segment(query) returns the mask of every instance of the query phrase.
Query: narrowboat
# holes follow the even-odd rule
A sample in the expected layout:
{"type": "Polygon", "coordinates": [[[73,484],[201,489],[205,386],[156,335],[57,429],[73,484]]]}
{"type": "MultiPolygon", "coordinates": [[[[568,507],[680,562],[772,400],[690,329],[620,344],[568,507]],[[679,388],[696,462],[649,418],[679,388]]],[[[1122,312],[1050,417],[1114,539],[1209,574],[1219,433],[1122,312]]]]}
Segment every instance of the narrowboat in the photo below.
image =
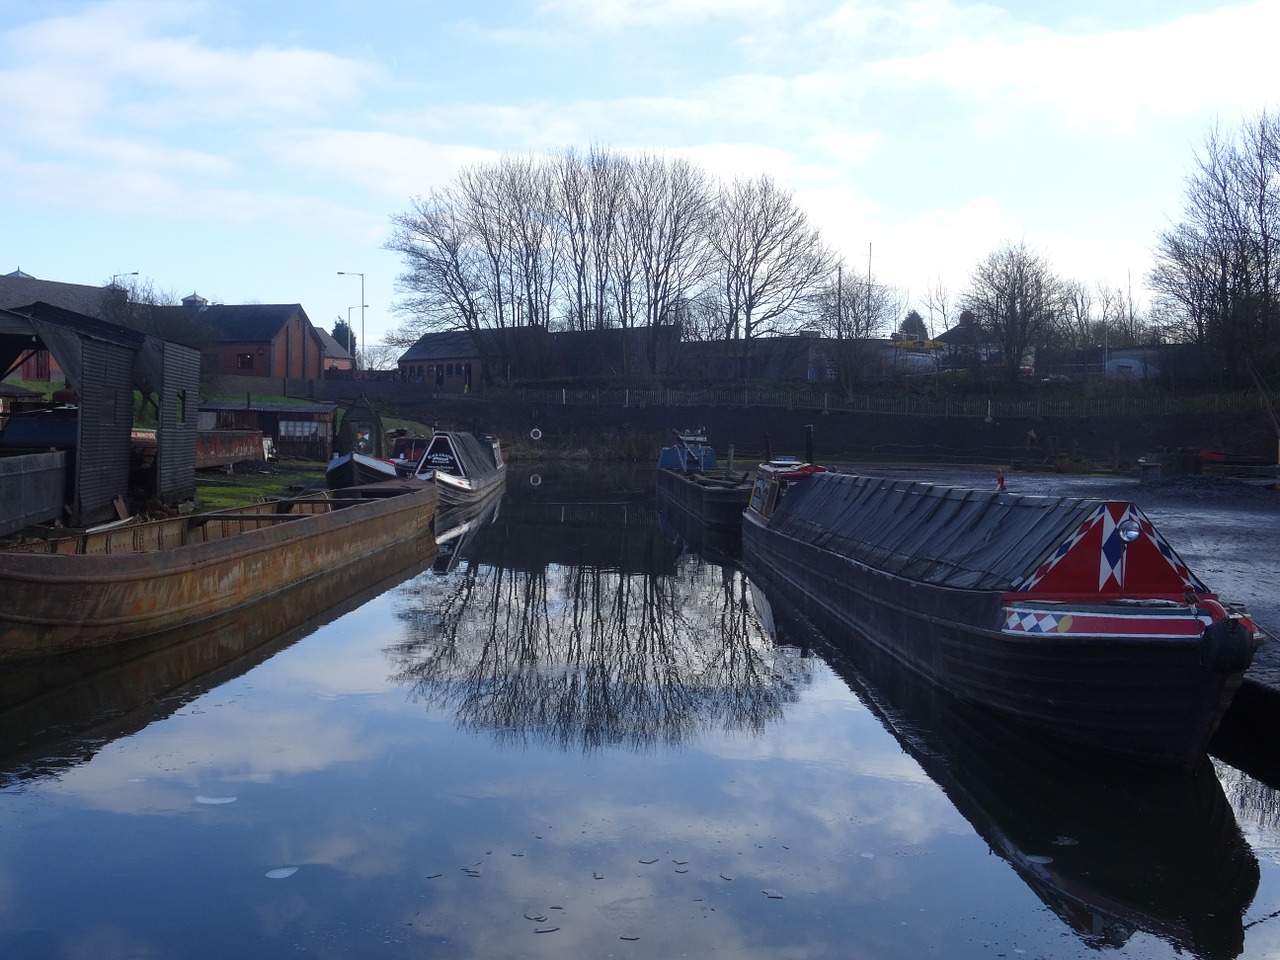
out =
{"type": "Polygon", "coordinates": [[[939,788],[984,841],[1087,948],[1119,948],[1144,935],[1167,943],[1173,954],[1204,958],[1238,957],[1244,948],[1243,917],[1257,894],[1260,876],[1258,861],[1242,833],[1208,757],[1202,757],[1194,774],[1131,763],[1020,730],[997,714],[964,702],[925,682],[875,645],[799,615],[785,600],[752,584],[751,600],[776,641],[815,650],[939,788]]]}
{"type": "Polygon", "coordinates": [[[362,564],[369,553],[400,541],[430,534],[438,497],[435,485],[417,480],[398,480],[337,491],[328,490],[206,513],[99,529],[64,537],[19,543],[0,549],[0,661],[38,657],[111,644],[173,629],[232,611],[313,578],[341,578],[349,566],[362,564]]]}
{"type": "Polygon", "coordinates": [[[726,468],[719,468],[713,448],[707,445],[704,431],[674,431],[676,443],[661,449],[657,468],[656,489],[659,510],[668,515],[678,515],[700,525],[710,533],[740,533],[743,513],[753,488],[750,473],[736,473],[732,468],[732,454],[726,468]]]}
{"type": "Polygon", "coordinates": [[[1099,751],[1160,766],[1191,770],[1199,763],[1263,637],[1244,609],[1220,598],[1195,577],[1135,503],[991,492],[814,470],[795,465],[762,464],[743,519],[744,564],[808,614],[836,619],[930,682],[1011,721],[1099,751]]]}
{"type": "Polygon", "coordinates": [[[456,431],[436,430],[433,435],[413,475],[418,478],[431,480],[436,484],[441,505],[455,505],[481,502],[502,488],[505,482],[506,468],[497,437],[456,431]]]}

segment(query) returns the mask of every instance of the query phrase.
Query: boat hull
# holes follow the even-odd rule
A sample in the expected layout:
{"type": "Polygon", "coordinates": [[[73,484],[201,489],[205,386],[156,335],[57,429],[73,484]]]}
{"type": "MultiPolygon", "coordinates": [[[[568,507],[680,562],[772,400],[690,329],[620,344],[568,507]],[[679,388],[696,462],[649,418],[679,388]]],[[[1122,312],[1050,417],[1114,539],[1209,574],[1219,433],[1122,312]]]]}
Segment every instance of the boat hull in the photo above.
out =
{"type": "Polygon", "coordinates": [[[395,479],[401,475],[393,463],[352,451],[334,459],[326,469],[326,484],[329,490],[345,489],[371,483],[379,483],[395,479]]]}
{"type": "Polygon", "coordinates": [[[439,470],[433,472],[433,481],[438,489],[440,505],[457,506],[479,505],[492,496],[500,494],[505,484],[506,470],[505,464],[489,472],[478,476],[458,477],[439,470]]]}
{"type": "Polygon", "coordinates": [[[825,548],[778,534],[749,512],[743,523],[743,553],[750,573],[777,589],[807,615],[830,628],[851,629],[876,648],[953,695],[1060,738],[1099,751],[1162,766],[1191,770],[1200,760],[1243,675],[1244,667],[1223,671],[1206,662],[1200,625],[1179,635],[1020,634],[1000,628],[1007,620],[1002,593],[942,587],[900,577],[825,548]]]}
{"type": "Polygon", "coordinates": [[[752,486],[749,480],[739,482],[725,478],[659,468],[657,472],[656,487],[659,508],[667,512],[678,512],[693,522],[700,524],[709,532],[721,533],[740,532],[742,524],[742,514],[748,503],[752,486]]]}
{"type": "Polygon", "coordinates": [[[82,553],[31,552],[26,549],[0,552],[0,661],[29,658],[106,645],[167,630],[231,611],[313,578],[342,577],[344,569],[387,545],[418,536],[428,536],[439,497],[432,485],[413,481],[394,488],[384,485],[253,505],[235,510],[153,522],[56,542],[82,553]]]}

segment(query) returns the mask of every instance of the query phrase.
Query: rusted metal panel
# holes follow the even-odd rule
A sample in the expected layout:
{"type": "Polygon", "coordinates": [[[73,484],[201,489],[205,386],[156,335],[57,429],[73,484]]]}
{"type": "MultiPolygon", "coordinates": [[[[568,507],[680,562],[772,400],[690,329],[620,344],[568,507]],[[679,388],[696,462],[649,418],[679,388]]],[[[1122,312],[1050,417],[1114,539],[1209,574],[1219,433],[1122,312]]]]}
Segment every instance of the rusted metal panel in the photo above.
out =
{"type": "Polygon", "coordinates": [[[0,458],[0,504],[4,504],[0,519],[0,535],[6,535],[33,524],[49,522],[62,517],[68,476],[72,455],[69,451],[48,451],[0,458]]]}
{"type": "Polygon", "coordinates": [[[243,461],[260,461],[265,459],[262,431],[258,430],[206,430],[198,432],[195,457],[195,468],[200,469],[230,464],[243,461]]]}

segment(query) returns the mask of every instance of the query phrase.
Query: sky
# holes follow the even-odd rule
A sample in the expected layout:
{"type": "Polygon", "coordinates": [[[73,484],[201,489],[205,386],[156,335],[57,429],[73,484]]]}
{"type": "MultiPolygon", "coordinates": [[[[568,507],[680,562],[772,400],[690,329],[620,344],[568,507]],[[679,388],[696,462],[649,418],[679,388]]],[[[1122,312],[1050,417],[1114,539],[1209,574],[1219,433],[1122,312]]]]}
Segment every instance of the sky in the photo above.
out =
{"type": "Polygon", "coordinates": [[[901,288],[910,307],[939,285],[956,300],[978,262],[1006,243],[1027,243],[1065,278],[1131,289],[1141,305],[1158,233],[1180,218],[1185,181],[1214,126],[1229,133],[1263,110],[1280,109],[1280,72],[1273,67],[1280,1],[1114,0],[971,2],[964,0],[271,0],[0,0],[0,274],[18,269],[42,279],[102,285],[125,273],[176,299],[195,293],[217,303],[300,303],[317,327],[348,319],[369,346],[404,322],[395,309],[400,259],[384,248],[392,217],[476,162],[590,146],[687,157],[723,181],[768,174],[787,190],[854,269],[901,288]]]}

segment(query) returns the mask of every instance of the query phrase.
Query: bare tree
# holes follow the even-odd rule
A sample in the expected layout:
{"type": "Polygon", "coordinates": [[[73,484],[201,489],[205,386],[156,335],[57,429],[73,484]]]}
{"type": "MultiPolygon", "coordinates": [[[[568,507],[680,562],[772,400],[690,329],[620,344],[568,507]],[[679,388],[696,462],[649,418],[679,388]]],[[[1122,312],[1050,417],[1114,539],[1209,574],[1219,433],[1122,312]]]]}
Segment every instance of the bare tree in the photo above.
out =
{"type": "Polygon", "coordinates": [[[926,288],[923,300],[923,305],[928,316],[928,330],[930,338],[951,328],[950,316],[952,303],[949,290],[939,277],[932,281],[926,288]]]}
{"type": "Polygon", "coordinates": [[[739,179],[721,190],[711,238],[715,281],[725,306],[723,339],[740,348],[740,376],[748,376],[750,348],[754,338],[786,328],[788,312],[802,303],[830,273],[834,258],[822,244],[819,233],[788,191],[783,190],[768,175],[753,179],[739,179]]]}
{"type": "Polygon", "coordinates": [[[1053,272],[1048,260],[1022,242],[1015,244],[1008,244],[991,254],[973,270],[965,297],[966,306],[974,315],[980,327],[990,335],[999,348],[1005,375],[1011,381],[1017,379],[1024,357],[1034,348],[1050,342],[1062,312],[1062,283],[1053,272]]]}
{"type": "Polygon", "coordinates": [[[1182,221],[1160,234],[1156,249],[1156,264],[1148,279],[1156,295],[1155,312],[1170,338],[1221,349],[1229,370],[1237,370],[1243,357],[1276,341],[1280,326],[1280,117],[1265,111],[1243,125],[1233,140],[1226,138],[1216,129],[1210,132],[1186,186],[1182,221]]]}
{"type": "Polygon", "coordinates": [[[397,289],[404,297],[396,309],[409,320],[390,340],[405,347],[425,333],[455,330],[476,332],[488,323],[493,288],[485,282],[493,277],[492,260],[485,257],[463,212],[464,199],[450,191],[437,191],[425,198],[414,198],[409,211],[392,217],[393,230],[385,248],[401,254],[407,270],[398,277],[397,289]]]}

